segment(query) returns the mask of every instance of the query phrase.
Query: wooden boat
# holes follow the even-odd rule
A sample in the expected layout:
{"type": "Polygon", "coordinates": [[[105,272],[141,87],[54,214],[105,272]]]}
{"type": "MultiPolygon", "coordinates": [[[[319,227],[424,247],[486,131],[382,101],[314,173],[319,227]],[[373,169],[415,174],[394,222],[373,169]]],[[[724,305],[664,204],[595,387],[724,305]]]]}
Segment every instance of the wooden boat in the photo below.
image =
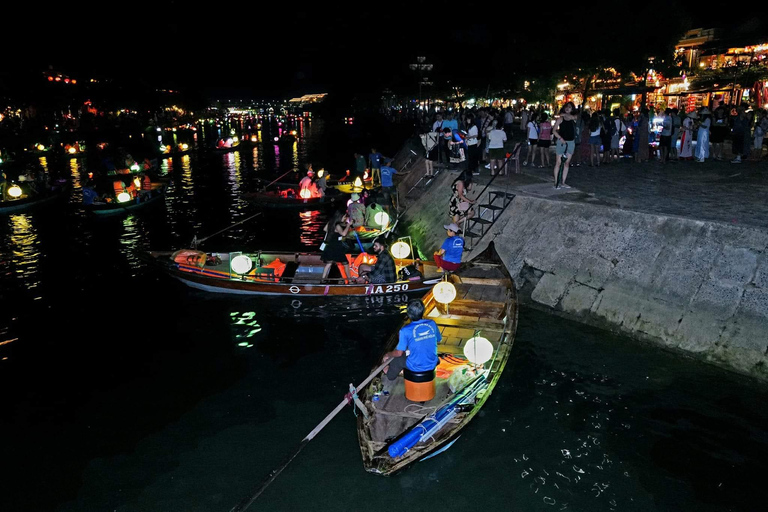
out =
{"type": "MultiPolygon", "coordinates": [[[[438,345],[439,364],[436,370],[434,399],[424,402],[411,402],[405,398],[403,376],[399,376],[390,395],[377,394],[381,378],[374,379],[369,386],[357,391],[366,408],[368,417],[357,413],[358,438],[365,470],[376,474],[391,475],[415,462],[436,454],[448,448],[484,405],[496,385],[509,357],[517,324],[517,301],[514,283],[491,243],[487,250],[448,277],[457,290],[457,298],[446,306],[437,302],[432,291],[422,299],[426,307],[424,317],[435,321],[442,335],[442,340],[438,345]],[[493,347],[492,355],[484,365],[478,366],[468,361],[464,354],[467,341],[477,337],[486,338],[493,347]],[[455,373],[468,368],[468,373],[455,373]]],[[[396,332],[387,346],[387,352],[396,348],[399,338],[396,332]]]]}
{"type": "Polygon", "coordinates": [[[89,213],[101,216],[118,215],[144,208],[151,204],[161,203],[161,199],[164,197],[168,187],[168,183],[163,182],[159,183],[152,183],[152,190],[140,191],[136,198],[123,202],[118,202],[114,197],[111,202],[95,203],[88,205],[84,205],[85,210],[89,213]]]}
{"type": "Polygon", "coordinates": [[[40,193],[36,193],[24,194],[17,199],[6,196],[5,200],[0,201],[0,215],[18,213],[34,209],[54,202],[67,197],[71,188],[71,184],[65,180],[59,180],[51,185],[51,187],[40,193]]]}
{"type": "MultiPolygon", "coordinates": [[[[350,264],[332,263],[323,263],[320,253],[287,252],[223,253],[208,253],[192,249],[185,249],[177,251],[150,251],[145,256],[173,277],[193,288],[210,292],[247,295],[279,295],[301,297],[352,296],[380,296],[396,294],[424,294],[441,279],[433,263],[421,263],[421,277],[387,284],[352,284],[348,277],[355,275],[350,264]]],[[[413,265],[415,261],[397,259],[398,268],[413,265]]]]}
{"type": "Polygon", "coordinates": [[[220,146],[222,147],[215,146],[210,149],[215,153],[226,153],[238,150],[241,144],[239,139],[232,141],[231,146],[220,146]]]}

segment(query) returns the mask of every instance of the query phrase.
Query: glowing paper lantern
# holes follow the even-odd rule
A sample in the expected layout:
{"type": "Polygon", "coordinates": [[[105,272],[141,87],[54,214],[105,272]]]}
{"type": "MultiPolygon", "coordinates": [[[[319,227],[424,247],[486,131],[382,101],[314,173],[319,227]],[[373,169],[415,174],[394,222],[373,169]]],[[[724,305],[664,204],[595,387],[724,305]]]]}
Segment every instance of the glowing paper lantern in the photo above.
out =
{"type": "Polygon", "coordinates": [[[231,260],[231,267],[233,271],[239,274],[247,274],[253,267],[253,263],[250,257],[241,254],[237,256],[231,260]]]}
{"type": "Polygon", "coordinates": [[[464,346],[463,352],[466,358],[471,362],[480,366],[492,358],[494,352],[494,348],[490,341],[483,337],[473,337],[466,342],[464,346]]]}
{"type": "Polygon", "coordinates": [[[188,149],[188,144],[184,143],[182,145],[181,143],[181,148],[184,152],[185,151],[188,149]]]}
{"type": "Polygon", "coordinates": [[[307,199],[312,197],[312,195],[311,191],[307,188],[304,188],[300,190],[300,194],[299,194],[301,198],[307,199]]]}
{"type": "Polygon", "coordinates": [[[10,197],[17,198],[21,196],[22,194],[22,190],[18,185],[14,184],[8,188],[7,192],[10,197]]]}
{"type": "Polygon", "coordinates": [[[318,172],[318,178],[322,178],[325,174],[325,170],[324,169],[320,169],[318,172]]]}
{"type": "Polygon", "coordinates": [[[139,178],[137,177],[136,176],[133,180],[134,185],[139,189],[141,188],[141,182],[139,178]]]}
{"type": "Polygon", "coordinates": [[[117,197],[117,201],[120,203],[127,202],[131,200],[132,199],[131,195],[126,192],[121,192],[117,197]]]}
{"type": "Polygon", "coordinates": [[[279,137],[275,136],[277,137],[274,137],[274,142],[278,142],[279,141],[279,137]]]}
{"type": "Polygon", "coordinates": [[[442,304],[448,304],[452,302],[456,298],[457,294],[456,290],[453,284],[446,281],[442,281],[433,287],[433,295],[436,301],[442,304]]]}
{"type": "Polygon", "coordinates": [[[170,147],[165,145],[161,145],[159,149],[160,149],[161,153],[168,153],[170,149],[170,147]]]}
{"type": "Polygon", "coordinates": [[[353,185],[356,187],[362,187],[362,183],[363,184],[361,179],[359,176],[355,178],[353,185]]]}
{"type": "Polygon", "coordinates": [[[387,226],[390,220],[389,215],[385,212],[382,211],[375,214],[374,219],[376,223],[383,227],[387,226]]]}
{"type": "Polygon", "coordinates": [[[134,172],[138,171],[140,167],[139,166],[137,163],[135,163],[130,166],[130,170],[134,172]]]}
{"type": "Polygon", "coordinates": [[[71,154],[75,154],[77,151],[75,147],[69,147],[68,149],[68,153],[71,154]]]}
{"type": "Polygon", "coordinates": [[[410,247],[404,242],[400,241],[393,244],[391,248],[391,252],[393,256],[397,259],[403,259],[408,257],[410,253],[410,247]]]}
{"type": "Polygon", "coordinates": [[[38,143],[37,148],[39,151],[43,151],[45,150],[45,146],[43,144],[39,144],[38,143]]]}

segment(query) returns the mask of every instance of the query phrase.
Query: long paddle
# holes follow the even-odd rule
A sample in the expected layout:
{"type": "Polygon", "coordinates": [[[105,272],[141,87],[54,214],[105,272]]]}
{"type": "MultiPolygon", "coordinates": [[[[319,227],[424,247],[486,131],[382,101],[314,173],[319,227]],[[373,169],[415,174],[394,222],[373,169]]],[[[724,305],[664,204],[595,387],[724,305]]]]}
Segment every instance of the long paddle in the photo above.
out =
{"type": "MultiPolygon", "coordinates": [[[[286,460],[280,467],[270,473],[270,476],[251,493],[230,510],[230,512],[241,512],[247,509],[264,491],[291,462],[310,441],[352,400],[352,397],[348,394],[332,412],[323,419],[301,442],[297,448],[286,460]]],[[[356,389],[360,389],[365,386],[392,361],[388,361],[383,363],[370,374],[363,382],[358,385],[356,389]]]]}
{"type": "Polygon", "coordinates": [[[260,215],[261,215],[262,211],[235,223],[231,225],[208,236],[198,240],[196,236],[191,243],[192,248],[196,249],[198,245],[206,240],[231,228],[238,225],[248,221],[260,215]]]}
{"type": "Polygon", "coordinates": [[[264,187],[265,189],[267,188],[278,181],[283,177],[292,172],[294,172],[294,169],[292,169],[277,178],[268,184],[264,187]]]}

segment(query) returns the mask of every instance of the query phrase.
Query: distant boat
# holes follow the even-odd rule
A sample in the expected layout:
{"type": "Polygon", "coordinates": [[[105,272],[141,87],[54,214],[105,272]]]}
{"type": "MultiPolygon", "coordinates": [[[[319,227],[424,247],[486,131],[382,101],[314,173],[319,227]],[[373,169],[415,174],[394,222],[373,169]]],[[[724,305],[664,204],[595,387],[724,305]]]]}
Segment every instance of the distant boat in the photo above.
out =
{"type": "Polygon", "coordinates": [[[71,189],[71,184],[66,180],[60,180],[55,182],[48,188],[41,192],[32,192],[26,185],[13,183],[6,187],[5,196],[4,200],[0,201],[0,215],[19,213],[29,211],[67,197],[71,189]],[[18,198],[12,195],[18,193],[18,198]]]}
{"type": "MultiPolygon", "coordinates": [[[[415,397],[426,401],[417,402],[407,399],[404,390],[406,384],[402,375],[398,377],[390,395],[377,394],[380,379],[357,391],[367,410],[367,416],[357,413],[357,432],[364,466],[367,471],[381,475],[391,475],[418,461],[446,450],[485,404],[503,372],[511,351],[517,324],[518,307],[514,283],[491,242],[487,250],[460,268],[448,278],[455,288],[455,299],[446,305],[438,302],[432,290],[422,299],[426,307],[424,318],[435,321],[443,339],[437,346],[439,364],[433,375],[411,373],[412,382],[420,382],[430,377],[435,394],[430,400],[429,393],[415,397]]],[[[399,340],[397,332],[387,344],[385,353],[395,349],[399,340]]]]}
{"type": "Polygon", "coordinates": [[[134,199],[129,196],[121,201],[119,197],[110,197],[110,202],[99,202],[83,206],[86,212],[96,215],[103,216],[117,215],[124,214],[131,211],[143,209],[152,204],[157,204],[165,196],[168,186],[166,182],[160,183],[152,183],[152,189],[148,190],[140,191],[134,199]]]}
{"type": "Polygon", "coordinates": [[[228,139],[220,139],[217,143],[211,150],[216,153],[225,153],[234,151],[239,149],[241,142],[237,137],[233,137],[228,139]]]}

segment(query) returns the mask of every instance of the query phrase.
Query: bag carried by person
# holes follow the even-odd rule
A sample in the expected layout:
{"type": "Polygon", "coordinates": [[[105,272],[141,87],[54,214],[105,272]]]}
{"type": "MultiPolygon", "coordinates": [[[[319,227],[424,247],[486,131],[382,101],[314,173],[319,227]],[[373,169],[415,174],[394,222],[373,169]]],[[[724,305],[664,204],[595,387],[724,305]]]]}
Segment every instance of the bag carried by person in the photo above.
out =
{"type": "Polygon", "coordinates": [[[398,280],[402,281],[419,279],[424,276],[418,269],[416,265],[412,264],[401,269],[398,273],[398,280]]]}

